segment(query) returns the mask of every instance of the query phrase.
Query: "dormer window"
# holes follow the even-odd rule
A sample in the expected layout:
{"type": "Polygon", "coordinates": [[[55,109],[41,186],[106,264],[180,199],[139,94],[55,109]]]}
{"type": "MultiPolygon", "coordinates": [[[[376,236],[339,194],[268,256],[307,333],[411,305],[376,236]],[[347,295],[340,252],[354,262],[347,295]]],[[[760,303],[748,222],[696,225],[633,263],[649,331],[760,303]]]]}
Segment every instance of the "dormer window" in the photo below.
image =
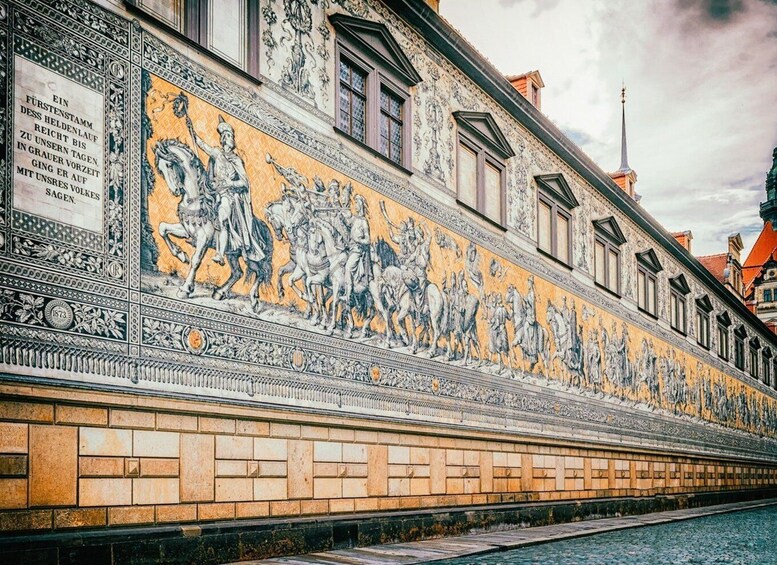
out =
{"type": "Polygon", "coordinates": [[[595,281],[597,285],[620,297],[621,259],[620,247],[626,240],[614,217],[610,217],[593,221],[595,235],[594,262],[595,281]]]}
{"type": "Polygon", "coordinates": [[[718,355],[721,359],[728,360],[730,355],[729,335],[731,323],[731,320],[727,312],[724,311],[716,317],[717,321],[717,349],[718,355]]]}
{"type": "Polygon", "coordinates": [[[410,169],[410,88],[422,80],[400,47],[383,24],[335,13],[329,18],[337,33],[336,65],[339,77],[337,84],[337,130],[388,161],[406,170],[410,169]]]}
{"type": "Polygon", "coordinates": [[[571,266],[572,260],[571,244],[572,232],[572,221],[571,211],[579,204],[564,177],[560,174],[541,175],[534,177],[538,187],[537,228],[537,245],[540,252],[557,260],[567,266],[571,266]]]}
{"type": "Polygon", "coordinates": [[[696,300],[696,314],[695,318],[696,324],[696,333],[697,343],[706,349],[710,349],[710,314],[712,310],[712,305],[708,297],[706,295],[696,300]]]}
{"type": "Polygon", "coordinates": [[[490,114],[474,112],[453,112],[458,128],[457,175],[457,200],[461,204],[501,227],[505,225],[505,161],[515,155],[500,129],[490,114]]]}
{"type": "Polygon", "coordinates": [[[759,377],[759,359],[758,353],[761,346],[758,337],[754,337],[750,339],[749,356],[749,367],[750,373],[752,377],[758,379],[759,377]]]}
{"type": "Polygon", "coordinates": [[[745,365],[745,358],[744,341],[746,337],[746,329],[741,325],[734,330],[734,363],[737,368],[744,371],[745,365]]]}
{"type": "Polygon", "coordinates": [[[767,386],[771,386],[772,378],[771,370],[772,352],[770,348],[767,347],[762,350],[762,380],[767,386]]]}
{"type": "Polygon", "coordinates": [[[686,297],[691,292],[684,275],[681,274],[669,280],[670,286],[670,324],[672,328],[684,335],[687,333],[687,306],[686,297]]]}
{"type": "Polygon", "coordinates": [[[657,317],[657,274],[663,269],[656,254],[651,248],[647,250],[636,254],[637,264],[637,303],[640,310],[654,317],[657,317]]]}

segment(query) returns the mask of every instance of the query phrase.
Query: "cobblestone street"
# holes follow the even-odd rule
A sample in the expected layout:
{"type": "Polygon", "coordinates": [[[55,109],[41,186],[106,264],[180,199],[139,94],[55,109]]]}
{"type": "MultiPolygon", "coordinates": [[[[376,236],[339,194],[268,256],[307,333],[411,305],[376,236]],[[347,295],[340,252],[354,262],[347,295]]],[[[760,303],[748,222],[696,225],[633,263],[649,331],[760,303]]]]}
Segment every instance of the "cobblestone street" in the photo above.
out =
{"type": "Polygon", "coordinates": [[[629,563],[634,564],[672,563],[777,563],[777,542],[773,534],[777,525],[777,498],[763,501],[728,504],[710,507],[694,508],[618,518],[612,518],[507,531],[490,532],[445,539],[395,544],[318,553],[303,556],[246,562],[251,565],[346,564],[354,565],[407,564],[437,562],[446,565],[540,563],[567,564],[629,563]]]}

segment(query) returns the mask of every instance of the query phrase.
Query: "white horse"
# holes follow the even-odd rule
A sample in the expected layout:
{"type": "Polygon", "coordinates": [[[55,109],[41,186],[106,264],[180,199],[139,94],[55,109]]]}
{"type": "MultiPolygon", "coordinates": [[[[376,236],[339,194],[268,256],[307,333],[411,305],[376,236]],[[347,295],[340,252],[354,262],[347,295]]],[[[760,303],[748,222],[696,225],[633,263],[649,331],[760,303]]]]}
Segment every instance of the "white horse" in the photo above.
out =
{"type": "MultiPolygon", "coordinates": [[[[189,146],[175,139],[165,139],[154,145],[155,163],[156,167],[172,194],[180,199],[177,211],[179,223],[160,222],[158,230],[160,235],[173,255],[184,264],[190,263],[190,267],[184,282],[176,293],[179,298],[190,298],[193,294],[196,274],[206,251],[214,248],[217,219],[217,207],[215,194],[210,185],[207,174],[200,159],[189,146]],[[172,238],[187,241],[194,249],[191,258],[172,238]]],[[[266,224],[254,217],[252,228],[257,240],[262,243],[263,260],[245,260],[247,281],[253,279],[250,295],[251,305],[256,313],[262,308],[258,298],[259,285],[268,283],[271,277],[273,244],[270,232],[266,224]]],[[[239,260],[242,255],[240,251],[228,248],[226,252],[226,259],[231,270],[229,278],[213,292],[213,297],[218,300],[224,299],[244,273],[239,260]]]]}
{"type": "Polygon", "coordinates": [[[304,287],[308,271],[307,257],[308,229],[306,215],[301,209],[304,205],[298,200],[285,195],[281,200],[269,204],[265,209],[267,219],[273,229],[277,241],[281,241],[285,238],[289,243],[289,261],[280,268],[277,274],[277,290],[280,301],[285,297],[285,289],[283,283],[283,275],[290,274],[288,285],[304,301],[310,303],[310,297],[306,294],[306,290],[300,289],[295,283],[301,279],[304,287]]]}

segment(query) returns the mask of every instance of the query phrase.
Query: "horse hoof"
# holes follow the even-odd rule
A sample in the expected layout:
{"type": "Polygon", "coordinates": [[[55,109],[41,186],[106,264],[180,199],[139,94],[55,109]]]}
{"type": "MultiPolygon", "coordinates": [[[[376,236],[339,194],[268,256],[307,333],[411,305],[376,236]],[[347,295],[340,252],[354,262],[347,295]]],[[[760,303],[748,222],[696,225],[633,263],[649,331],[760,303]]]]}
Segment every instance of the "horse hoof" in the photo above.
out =
{"type": "Polygon", "coordinates": [[[218,301],[224,300],[226,297],[225,293],[219,290],[215,290],[212,295],[212,298],[218,301]]]}
{"type": "Polygon", "coordinates": [[[192,291],[183,288],[179,288],[176,293],[177,297],[182,299],[185,298],[189,299],[192,295],[192,291]]]}
{"type": "Polygon", "coordinates": [[[260,314],[264,309],[264,305],[262,302],[258,301],[252,305],[252,311],[256,314],[260,314]]]}

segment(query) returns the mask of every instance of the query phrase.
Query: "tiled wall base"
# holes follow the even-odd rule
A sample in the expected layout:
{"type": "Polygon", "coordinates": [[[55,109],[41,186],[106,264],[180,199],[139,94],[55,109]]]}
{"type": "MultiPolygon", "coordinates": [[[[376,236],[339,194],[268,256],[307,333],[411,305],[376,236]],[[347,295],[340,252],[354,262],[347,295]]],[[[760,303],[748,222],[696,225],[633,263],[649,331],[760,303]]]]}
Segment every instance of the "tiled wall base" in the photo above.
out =
{"type": "Polygon", "coordinates": [[[452,534],[493,523],[539,522],[547,519],[547,506],[515,511],[514,503],[555,503],[554,520],[572,519],[572,511],[606,514],[666,509],[687,500],[716,502],[715,498],[757,496],[777,486],[777,467],[753,461],[695,456],[670,452],[547,440],[441,426],[427,426],[209,402],[0,382],[0,544],[22,539],[32,547],[72,547],[79,539],[92,540],[77,551],[109,551],[116,563],[130,562],[116,557],[122,551],[148,551],[157,557],[202,551],[211,556],[223,550],[229,559],[321,549],[344,543],[376,543],[408,538],[452,534]],[[470,523],[463,509],[488,505],[470,523]],[[351,522],[335,519],[356,514],[375,516],[351,522]],[[582,509],[564,502],[593,501],[582,509]],[[195,541],[181,532],[204,534],[195,541]]]}
{"type": "Polygon", "coordinates": [[[51,533],[39,535],[22,535],[0,538],[0,564],[30,563],[60,565],[80,563],[92,565],[113,564],[191,564],[204,565],[378,544],[410,541],[464,533],[496,527],[507,528],[536,526],[620,515],[640,514],[777,496],[777,488],[756,490],[701,493],[695,495],[661,496],[586,500],[580,503],[560,502],[531,503],[438,510],[405,511],[342,516],[323,519],[301,518],[281,521],[268,519],[214,523],[197,526],[163,526],[105,529],[79,534],[51,533]]]}

